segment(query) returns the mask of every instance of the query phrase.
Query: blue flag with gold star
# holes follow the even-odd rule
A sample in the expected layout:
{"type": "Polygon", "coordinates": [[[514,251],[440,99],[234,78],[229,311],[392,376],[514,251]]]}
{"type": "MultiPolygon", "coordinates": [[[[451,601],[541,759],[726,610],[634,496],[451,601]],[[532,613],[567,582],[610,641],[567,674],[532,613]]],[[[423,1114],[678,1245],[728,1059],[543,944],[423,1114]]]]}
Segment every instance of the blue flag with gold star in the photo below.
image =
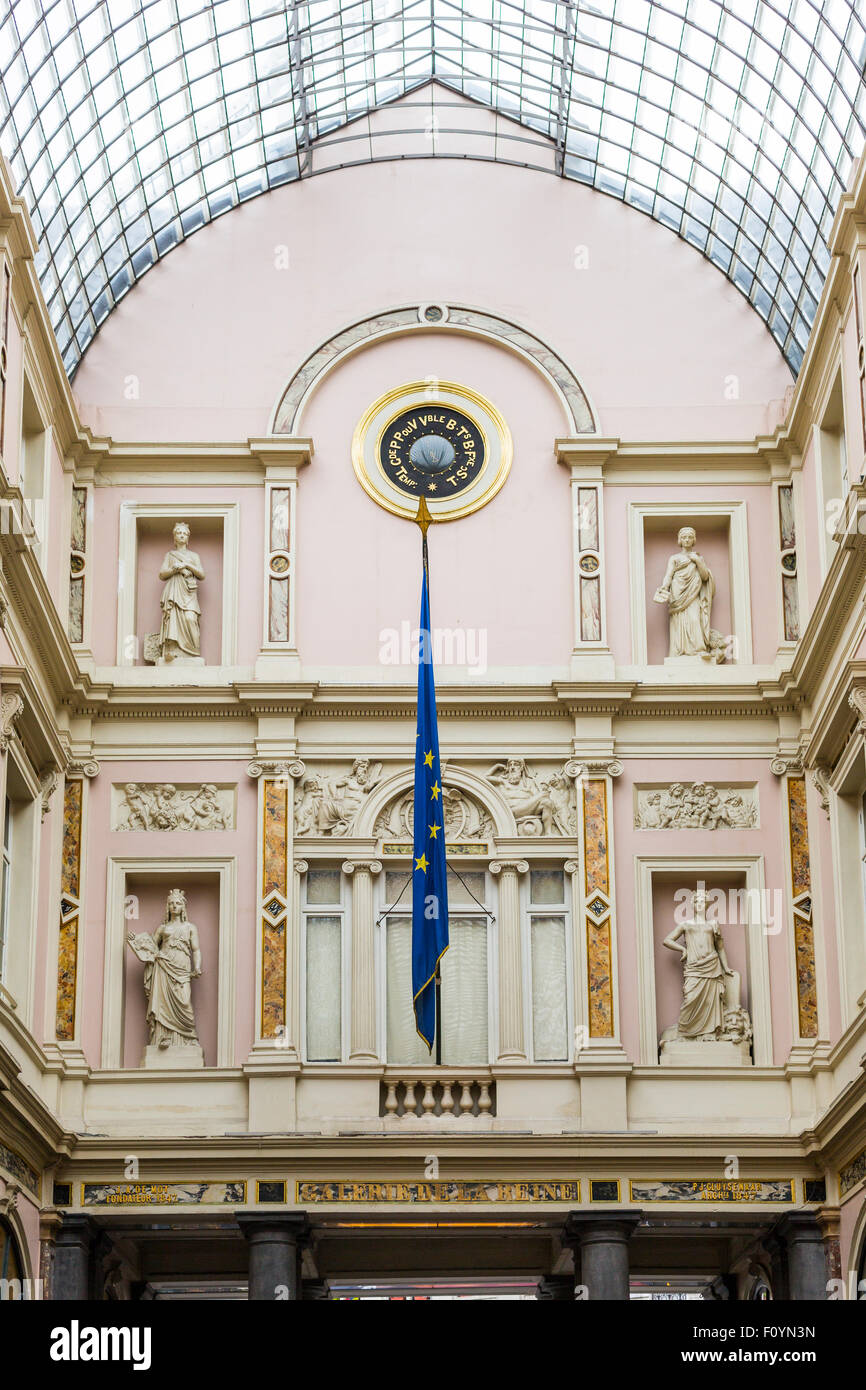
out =
{"type": "Polygon", "coordinates": [[[436,974],[438,963],[449,944],[445,839],[428,588],[427,557],[425,543],[420,620],[416,752],[415,760],[412,942],[412,989],[417,1031],[432,1052],[436,1026],[436,974]]]}

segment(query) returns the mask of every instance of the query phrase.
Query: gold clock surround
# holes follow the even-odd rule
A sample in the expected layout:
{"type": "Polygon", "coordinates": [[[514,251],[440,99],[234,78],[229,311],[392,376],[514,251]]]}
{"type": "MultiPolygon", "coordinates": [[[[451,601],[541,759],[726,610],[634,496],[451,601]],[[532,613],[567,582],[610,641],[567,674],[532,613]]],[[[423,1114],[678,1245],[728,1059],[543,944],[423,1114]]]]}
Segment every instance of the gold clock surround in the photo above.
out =
{"type": "Polygon", "coordinates": [[[429,380],[406,383],[391,390],[372,403],[358,422],[352,438],[352,464],[359,483],[374,502],[394,515],[413,520],[417,513],[417,498],[400,490],[387,477],[380,463],[380,451],[383,438],[394,421],[407,410],[417,405],[419,410],[455,407],[470,418],[484,441],[484,461],[478,476],[469,488],[450,499],[426,496],[433,522],[453,521],[479,510],[499,492],[509,473],[513,456],[513,443],[509,427],[498,409],[480,393],[459,383],[438,380],[434,392],[429,380]]]}

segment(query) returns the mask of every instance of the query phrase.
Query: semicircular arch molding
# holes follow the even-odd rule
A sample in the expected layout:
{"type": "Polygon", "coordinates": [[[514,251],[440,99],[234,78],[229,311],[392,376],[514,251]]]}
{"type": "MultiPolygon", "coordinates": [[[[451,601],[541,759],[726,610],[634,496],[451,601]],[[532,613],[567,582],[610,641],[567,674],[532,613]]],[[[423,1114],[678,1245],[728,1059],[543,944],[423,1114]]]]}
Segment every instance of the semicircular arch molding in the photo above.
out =
{"type": "Polygon", "coordinates": [[[273,414],[269,432],[274,435],[295,435],[300,433],[303,413],[312,395],[327,376],[346,359],[374,343],[414,332],[458,333],[489,341],[519,356],[545,379],[557,397],[564,412],[568,432],[573,435],[597,433],[597,416],[581,383],[566,362],[548,345],[519,325],[484,311],[464,306],[443,303],[396,307],[350,325],[320,345],[293,373],[282,393],[273,414]]]}
{"type": "MultiPolygon", "coordinates": [[[[498,792],[477,774],[446,762],[443,782],[445,787],[465,794],[490,816],[494,837],[514,837],[518,832],[512,812],[498,792]]],[[[412,793],[414,779],[412,771],[402,771],[382,782],[369,797],[359,817],[355,833],[362,838],[374,838],[376,826],[382,816],[392,810],[403,798],[412,793]]]]}

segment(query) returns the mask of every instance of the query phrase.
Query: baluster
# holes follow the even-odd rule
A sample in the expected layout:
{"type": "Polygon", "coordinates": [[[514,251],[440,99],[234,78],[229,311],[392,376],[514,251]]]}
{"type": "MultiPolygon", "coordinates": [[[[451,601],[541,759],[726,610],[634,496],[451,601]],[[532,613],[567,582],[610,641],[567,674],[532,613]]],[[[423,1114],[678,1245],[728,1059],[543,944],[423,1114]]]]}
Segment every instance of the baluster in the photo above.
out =
{"type": "Polygon", "coordinates": [[[398,1108],[397,1091],[397,1082],[391,1082],[387,1084],[387,1093],[384,1108],[386,1116],[395,1117],[398,1108]]]}
{"type": "Polygon", "coordinates": [[[473,1102],[471,1092],[471,1087],[469,1082],[463,1081],[459,1105],[461,1115],[471,1114],[473,1106],[473,1102]]]}
{"type": "Polygon", "coordinates": [[[489,1114],[492,1108],[492,1102],[489,1091],[489,1083],[483,1080],[480,1084],[479,1111],[480,1115],[485,1115],[489,1114]]]}
{"type": "Polygon", "coordinates": [[[416,1086],[414,1081],[407,1081],[405,1084],[404,1107],[404,1117],[411,1115],[415,1116],[416,1106],[416,1086]]]}
{"type": "Polygon", "coordinates": [[[432,1114],[435,1104],[433,1092],[433,1082],[429,1080],[424,1083],[425,1089],[421,1104],[424,1116],[432,1114]]]}
{"type": "Polygon", "coordinates": [[[449,1081],[442,1082],[443,1090],[441,1105],[441,1110],[443,1115],[451,1116],[454,1109],[454,1089],[457,1083],[449,1081]]]}

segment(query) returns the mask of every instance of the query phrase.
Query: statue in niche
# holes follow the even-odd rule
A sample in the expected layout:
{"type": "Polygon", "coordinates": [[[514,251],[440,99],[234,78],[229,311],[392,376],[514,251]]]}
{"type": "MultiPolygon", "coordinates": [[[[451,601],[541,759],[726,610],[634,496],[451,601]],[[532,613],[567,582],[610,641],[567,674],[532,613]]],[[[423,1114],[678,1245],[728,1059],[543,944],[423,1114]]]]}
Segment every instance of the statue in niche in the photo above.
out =
{"type": "Polygon", "coordinates": [[[740,975],[729,967],[719,920],[708,921],[706,917],[707,893],[700,885],[692,895],[692,915],[678,925],[663,941],[664,946],[681,954],[683,965],[683,997],[678,1023],[662,1033],[660,1054],[681,1052],[684,1060],[691,1060],[708,1044],[711,1052],[719,1044],[731,1044],[740,1061],[749,1061],[749,1044],[752,1034],[750,1017],[740,1003],[740,975]]]}
{"type": "Polygon", "coordinates": [[[195,1049],[201,1055],[191,1000],[191,980],[202,975],[201,954],[197,927],[187,919],[186,895],[181,889],[171,889],[167,898],[164,921],[154,933],[127,934],[127,940],[134,953],[144,964],[144,987],[147,999],[147,1017],[151,1046],[163,1053],[176,1049],[195,1049]]]}
{"type": "Polygon", "coordinates": [[[197,592],[199,582],[204,580],[205,574],[198,554],[189,549],[190,527],[184,522],[178,522],[173,529],[174,547],[165,556],[159,576],[165,583],[161,601],[163,616],[158,640],[159,652],[158,664],[203,664],[200,642],[200,620],[201,610],[197,592]]]}
{"type": "Polygon", "coordinates": [[[653,602],[668,604],[670,630],[669,659],[699,659],[716,664],[725,661],[725,641],[723,635],[710,625],[712,603],[715,591],[714,577],[702,556],[695,550],[696,534],[695,529],[687,525],[678,531],[679,551],[669,558],[662,583],[653,596],[653,602]]]}

